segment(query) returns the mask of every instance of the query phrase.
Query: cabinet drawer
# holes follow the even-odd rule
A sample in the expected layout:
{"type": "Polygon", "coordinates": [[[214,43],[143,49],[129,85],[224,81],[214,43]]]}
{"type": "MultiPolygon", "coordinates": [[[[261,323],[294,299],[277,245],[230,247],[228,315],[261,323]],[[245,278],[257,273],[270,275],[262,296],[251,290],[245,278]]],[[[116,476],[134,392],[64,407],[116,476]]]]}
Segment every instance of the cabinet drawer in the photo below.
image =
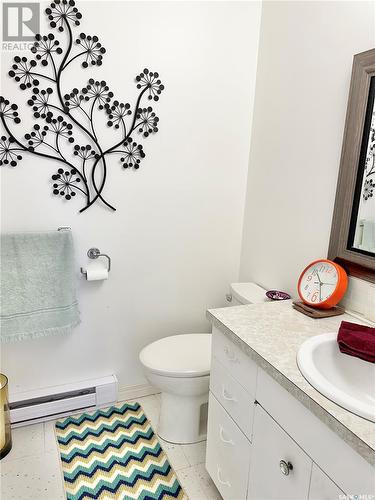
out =
{"type": "Polygon", "coordinates": [[[256,405],[254,423],[253,457],[252,466],[250,472],[248,500],[307,500],[312,466],[312,461],[303,451],[263,409],[260,405],[256,405]]]}
{"type": "Polygon", "coordinates": [[[213,327],[212,348],[212,355],[216,357],[229,371],[234,378],[247,390],[251,397],[255,397],[257,370],[257,364],[227,337],[217,329],[213,327]]]}
{"type": "Polygon", "coordinates": [[[251,440],[253,417],[255,405],[254,400],[238,381],[233,378],[223,364],[213,357],[211,366],[210,383],[210,389],[218,401],[227,411],[247,437],[251,440]]]}
{"type": "Polygon", "coordinates": [[[251,444],[215,398],[210,392],[209,401],[209,409],[207,441],[206,464],[207,470],[221,494],[224,500],[245,500],[247,492],[248,475],[250,460],[251,444]]]}

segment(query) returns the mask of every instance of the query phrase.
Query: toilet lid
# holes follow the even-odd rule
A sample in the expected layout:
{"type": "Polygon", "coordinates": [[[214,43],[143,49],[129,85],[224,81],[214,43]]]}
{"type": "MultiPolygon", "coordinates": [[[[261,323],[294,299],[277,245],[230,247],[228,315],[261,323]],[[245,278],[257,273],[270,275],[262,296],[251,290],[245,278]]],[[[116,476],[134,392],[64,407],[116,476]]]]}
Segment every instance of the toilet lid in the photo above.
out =
{"type": "Polygon", "coordinates": [[[181,334],[160,339],[150,344],[143,349],[140,354],[140,361],[149,370],[160,375],[178,377],[195,377],[209,375],[210,371],[211,351],[211,334],[181,334]]]}

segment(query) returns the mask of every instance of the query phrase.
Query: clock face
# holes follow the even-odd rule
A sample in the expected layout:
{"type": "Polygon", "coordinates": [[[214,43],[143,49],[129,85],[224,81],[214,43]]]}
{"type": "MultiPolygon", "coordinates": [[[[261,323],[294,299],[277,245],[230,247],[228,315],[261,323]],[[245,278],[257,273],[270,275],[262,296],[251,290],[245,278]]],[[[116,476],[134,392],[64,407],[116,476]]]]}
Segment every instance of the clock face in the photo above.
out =
{"type": "Polygon", "coordinates": [[[336,269],[334,265],[327,261],[319,261],[312,264],[305,271],[301,278],[299,286],[299,291],[301,298],[312,304],[318,304],[327,301],[335,291],[337,287],[339,277],[336,269]]]}

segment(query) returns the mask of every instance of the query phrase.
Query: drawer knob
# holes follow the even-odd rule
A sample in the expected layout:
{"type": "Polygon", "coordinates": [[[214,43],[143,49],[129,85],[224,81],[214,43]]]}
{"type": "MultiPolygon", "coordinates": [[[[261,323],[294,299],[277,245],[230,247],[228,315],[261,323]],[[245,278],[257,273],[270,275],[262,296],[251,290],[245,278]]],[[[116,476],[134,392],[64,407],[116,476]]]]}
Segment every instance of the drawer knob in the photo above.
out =
{"type": "Polygon", "coordinates": [[[226,294],[226,300],[229,302],[233,301],[232,300],[232,295],[230,294],[226,294]]]}
{"type": "Polygon", "coordinates": [[[290,472],[291,471],[293,470],[293,466],[291,462],[286,462],[285,460],[281,460],[279,464],[281,472],[286,476],[288,476],[290,472]]]}

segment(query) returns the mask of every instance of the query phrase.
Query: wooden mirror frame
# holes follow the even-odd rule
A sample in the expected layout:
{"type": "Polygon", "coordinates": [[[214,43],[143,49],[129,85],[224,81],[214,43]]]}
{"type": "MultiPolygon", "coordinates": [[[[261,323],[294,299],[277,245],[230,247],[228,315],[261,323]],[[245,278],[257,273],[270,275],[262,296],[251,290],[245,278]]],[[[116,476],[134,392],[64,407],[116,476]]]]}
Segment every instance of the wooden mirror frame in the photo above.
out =
{"type": "Polygon", "coordinates": [[[344,267],[348,274],[368,281],[375,282],[375,256],[348,249],[348,242],[358,174],[360,165],[360,158],[369,93],[371,77],[375,76],[375,48],[354,56],[343,142],[340,165],[330,239],[328,258],[337,262],[344,267]]]}

